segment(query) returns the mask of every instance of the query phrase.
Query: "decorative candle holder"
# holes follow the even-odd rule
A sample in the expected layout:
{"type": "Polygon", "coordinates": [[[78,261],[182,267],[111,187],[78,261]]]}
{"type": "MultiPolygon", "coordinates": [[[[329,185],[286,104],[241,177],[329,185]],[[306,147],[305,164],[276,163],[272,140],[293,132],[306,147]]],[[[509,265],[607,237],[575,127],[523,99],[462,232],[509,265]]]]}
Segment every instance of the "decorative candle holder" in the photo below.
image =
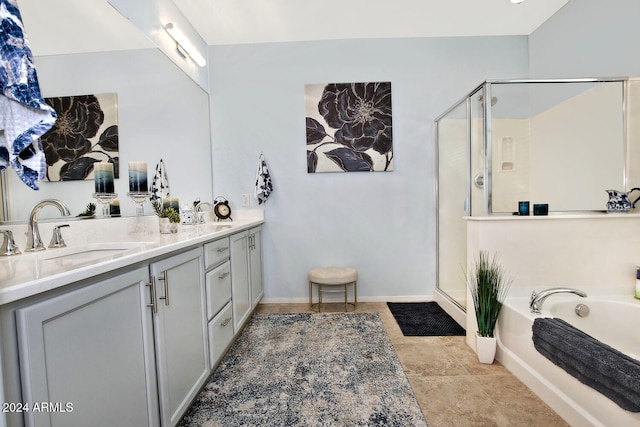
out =
{"type": "Polygon", "coordinates": [[[146,234],[143,220],[144,212],[144,208],[143,203],[151,197],[151,193],[147,191],[131,191],[126,194],[133,200],[136,205],[136,223],[134,228],[133,233],[139,233],[146,234]]]}
{"type": "Polygon", "coordinates": [[[110,204],[113,200],[117,198],[117,193],[113,193],[95,192],[93,196],[102,206],[102,216],[106,218],[110,217],[110,204]]]}

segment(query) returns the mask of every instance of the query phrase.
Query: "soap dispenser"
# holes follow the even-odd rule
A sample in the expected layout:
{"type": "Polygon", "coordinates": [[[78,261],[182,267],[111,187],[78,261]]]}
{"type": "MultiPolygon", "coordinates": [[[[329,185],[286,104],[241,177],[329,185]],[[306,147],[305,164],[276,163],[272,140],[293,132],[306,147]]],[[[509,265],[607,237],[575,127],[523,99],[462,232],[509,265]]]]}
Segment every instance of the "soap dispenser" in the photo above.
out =
{"type": "Polygon", "coordinates": [[[193,210],[190,206],[185,204],[181,210],[180,209],[180,213],[181,221],[182,225],[193,225],[194,223],[194,214],[193,210]]]}

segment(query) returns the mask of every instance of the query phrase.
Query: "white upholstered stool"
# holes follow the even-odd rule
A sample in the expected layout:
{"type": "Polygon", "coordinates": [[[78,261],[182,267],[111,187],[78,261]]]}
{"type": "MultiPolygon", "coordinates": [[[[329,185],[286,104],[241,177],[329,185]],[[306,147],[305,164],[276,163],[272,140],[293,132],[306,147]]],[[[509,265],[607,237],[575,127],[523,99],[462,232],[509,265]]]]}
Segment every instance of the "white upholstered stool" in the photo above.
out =
{"type": "Polygon", "coordinates": [[[322,298],[324,293],[344,293],[344,298],[345,312],[350,305],[354,311],[357,305],[357,269],[350,267],[321,267],[310,270],[308,275],[309,283],[309,303],[311,309],[320,312],[322,307],[322,298]],[[318,303],[313,303],[313,285],[317,285],[318,289],[318,303]],[[348,302],[348,286],[353,284],[353,302],[348,302]]]}

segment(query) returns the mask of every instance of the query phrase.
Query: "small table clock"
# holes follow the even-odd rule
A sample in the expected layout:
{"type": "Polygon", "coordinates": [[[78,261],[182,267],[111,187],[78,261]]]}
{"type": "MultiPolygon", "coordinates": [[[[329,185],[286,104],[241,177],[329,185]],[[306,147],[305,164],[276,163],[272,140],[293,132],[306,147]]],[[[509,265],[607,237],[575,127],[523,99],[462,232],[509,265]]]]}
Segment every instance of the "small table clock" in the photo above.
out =
{"type": "Polygon", "coordinates": [[[231,215],[231,209],[227,200],[223,197],[217,197],[214,201],[214,205],[213,210],[216,217],[217,221],[226,220],[232,220],[231,215]]]}

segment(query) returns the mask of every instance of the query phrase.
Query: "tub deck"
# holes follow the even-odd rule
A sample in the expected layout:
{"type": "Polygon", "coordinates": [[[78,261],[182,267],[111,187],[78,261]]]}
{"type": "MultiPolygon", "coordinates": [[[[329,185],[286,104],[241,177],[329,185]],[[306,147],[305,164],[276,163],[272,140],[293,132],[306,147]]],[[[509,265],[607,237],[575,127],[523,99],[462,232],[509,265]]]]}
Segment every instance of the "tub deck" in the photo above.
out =
{"type": "Polygon", "coordinates": [[[528,311],[529,298],[508,298],[505,302],[498,323],[497,331],[498,345],[496,359],[531,389],[544,401],[573,426],[596,426],[600,427],[621,426],[640,426],[640,414],[626,411],[598,392],[580,382],[536,351],[532,340],[532,325],[535,317],[560,317],[601,341],[636,358],[633,354],[640,354],[636,347],[640,346],[640,336],[627,336],[636,332],[636,327],[640,322],[640,302],[631,297],[609,298],[591,297],[583,298],[573,295],[555,295],[544,302],[542,314],[536,316],[528,311]],[[590,315],[582,319],[571,312],[577,303],[587,304],[590,308],[590,315]]]}

